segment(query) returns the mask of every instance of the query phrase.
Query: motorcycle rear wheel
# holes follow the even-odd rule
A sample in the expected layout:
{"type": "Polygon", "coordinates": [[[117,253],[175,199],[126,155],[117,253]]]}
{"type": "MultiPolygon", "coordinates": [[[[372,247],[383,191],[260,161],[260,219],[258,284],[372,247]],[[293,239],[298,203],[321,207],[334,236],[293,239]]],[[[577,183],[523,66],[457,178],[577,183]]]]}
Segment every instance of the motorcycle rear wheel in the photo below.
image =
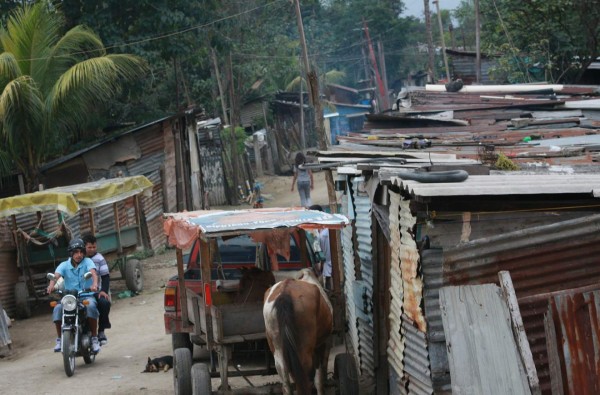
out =
{"type": "Polygon", "coordinates": [[[70,331],[64,331],[62,334],[63,349],[62,349],[64,369],[67,376],[69,377],[73,376],[75,369],[75,338],[74,334],[70,331]]]}

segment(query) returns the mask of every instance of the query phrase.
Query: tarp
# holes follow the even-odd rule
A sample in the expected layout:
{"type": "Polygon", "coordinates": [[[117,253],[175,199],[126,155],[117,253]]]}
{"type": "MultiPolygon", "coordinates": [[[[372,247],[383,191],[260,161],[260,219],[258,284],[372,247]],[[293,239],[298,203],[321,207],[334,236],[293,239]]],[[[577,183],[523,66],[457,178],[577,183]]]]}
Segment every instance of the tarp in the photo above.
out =
{"type": "Polygon", "coordinates": [[[164,230],[170,245],[183,249],[189,248],[198,236],[218,236],[257,232],[272,229],[292,228],[296,227],[304,229],[320,229],[324,228],[339,229],[349,224],[348,219],[341,214],[333,214],[300,208],[266,208],[262,209],[256,209],[225,211],[200,211],[177,213],[165,213],[164,230]]]}
{"type": "Polygon", "coordinates": [[[47,190],[0,199],[0,217],[6,217],[11,215],[44,211],[60,211],[72,216],[82,208],[94,208],[113,203],[144,192],[151,192],[152,182],[144,176],[132,176],[101,180],[92,182],[48,189],[47,190]]]}

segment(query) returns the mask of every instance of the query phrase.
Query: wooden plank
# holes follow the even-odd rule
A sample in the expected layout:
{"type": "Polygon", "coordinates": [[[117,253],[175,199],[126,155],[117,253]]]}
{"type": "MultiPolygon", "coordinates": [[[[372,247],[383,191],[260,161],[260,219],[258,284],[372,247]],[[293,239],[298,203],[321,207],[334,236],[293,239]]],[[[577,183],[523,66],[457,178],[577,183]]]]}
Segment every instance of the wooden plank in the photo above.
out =
{"type": "Polygon", "coordinates": [[[440,304],[448,354],[453,394],[486,394],[490,395],[519,394],[531,394],[523,365],[512,334],[508,309],[502,298],[500,289],[492,284],[471,286],[454,286],[440,288],[440,304]]]}
{"type": "Polygon", "coordinates": [[[530,347],[527,338],[515,291],[509,271],[500,271],[498,274],[502,291],[510,313],[512,328],[519,352],[526,371],[530,389],[533,395],[541,395],[539,380],[530,347]]]}

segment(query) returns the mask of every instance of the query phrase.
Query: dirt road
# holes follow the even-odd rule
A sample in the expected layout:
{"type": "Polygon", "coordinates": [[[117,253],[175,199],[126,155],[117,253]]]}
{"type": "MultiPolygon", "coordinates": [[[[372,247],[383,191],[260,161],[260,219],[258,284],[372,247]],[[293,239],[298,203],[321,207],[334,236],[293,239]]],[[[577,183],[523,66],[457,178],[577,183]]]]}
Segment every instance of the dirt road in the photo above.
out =
{"type": "MultiPolygon", "coordinates": [[[[144,292],[134,297],[117,299],[119,292],[124,290],[124,282],[120,281],[112,283],[113,305],[111,313],[112,329],[107,331],[109,342],[101,351],[92,365],[85,365],[82,358],[78,358],[75,375],[69,379],[64,373],[61,354],[52,352],[55,336],[50,307],[43,306],[37,310],[32,318],[13,322],[10,332],[12,343],[12,355],[0,360],[0,393],[13,394],[84,394],[88,395],[113,394],[173,394],[173,377],[171,373],[141,373],[148,358],[172,354],[170,336],[165,334],[163,323],[163,288],[167,279],[176,273],[175,251],[171,250],[166,253],[144,260],[144,292]]],[[[262,181],[264,186],[263,191],[272,198],[265,201],[265,207],[283,207],[300,204],[297,191],[290,192],[291,177],[264,177],[262,181]]],[[[314,174],[316,187],[312,194],[314,203],[327,204],[327,196],[323,172],[314,174]]],[[[232,378],[230,384],[234,387],[248,385],[240,378],[232,378]]],[[[276,377],[259,378],[262,382],[275,381],[276,377]]],[[[213,389],[217,384],[219,379],[213,379],[213,389]]],[[[236,206],[237,210],[249,206],[236,206]]]]}

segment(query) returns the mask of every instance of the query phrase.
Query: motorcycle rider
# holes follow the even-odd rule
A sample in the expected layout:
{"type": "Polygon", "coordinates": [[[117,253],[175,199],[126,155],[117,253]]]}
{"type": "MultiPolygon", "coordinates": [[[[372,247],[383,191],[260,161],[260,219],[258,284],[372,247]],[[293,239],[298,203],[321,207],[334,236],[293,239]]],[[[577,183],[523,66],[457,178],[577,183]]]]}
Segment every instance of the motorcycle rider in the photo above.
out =
{"type": "Polygon", "coordinates": [[[98,337],[101,346],[105,345],[108,341],[104,331],[112,327],[109,318],[111,303],[109,294],[110,286],[110,269],[103,255],[97,252],[97,239],[93,234],[89,233],[83,236],[83,240],[86,248],[86,256],[92,260],[96,267],[97,273],[100,277],[100,292],[96,294],[97,306],[99,312],[98,329],[98,337]]]}
{"type": "MultiPolygon", "coordinates": [[[[47,290],[48,294],[52,292],[57,281],[62,277],[64,278],[64,289],[81,291],[86,288],[90,288],[95,293],[98,289],[98,277],[96,271],[96,267],[92,260],[85,256],[86,251],[84,241],[78,238],[71,240],[68,246],[68,251],[70,258],[60,264],[56,269],[54,275],[54,280],[50,280],[47,290]],[[90,280],[84,280],[84,274],[88,271],[92,273],[91,286],[89,286],[90,280]]],[[[101,350],[97,335],[98,319],[99,314],[94,296],[90,296],[85,298],[89,303],[86,308],[88,324],[92,333],[92,352],[97,353],[101,350]]],[[[53,313],[53,321],[55,324],[57,335],[56,344],[54,348],[54,352],[61,352],[61,344],[62,306],[59,302],[54,308],[53,313]]]]}

